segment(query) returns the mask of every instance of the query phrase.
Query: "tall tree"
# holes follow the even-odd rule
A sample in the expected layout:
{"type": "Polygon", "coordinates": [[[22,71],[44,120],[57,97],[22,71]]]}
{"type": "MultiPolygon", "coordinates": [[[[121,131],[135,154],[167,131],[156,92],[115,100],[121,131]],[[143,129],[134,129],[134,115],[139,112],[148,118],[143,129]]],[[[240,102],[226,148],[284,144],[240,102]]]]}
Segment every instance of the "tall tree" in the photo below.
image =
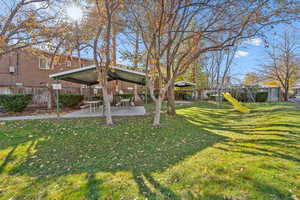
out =
{"type": "Polygon", "coordinates": [[[6,54],[23,48],[35,46],[47,43],[47,42],[51,41],[51,36],[53,36],[57,33],[51,28],[55,24],[56,24],[54,12],[52,15],[44,13],[47,8],[52,1],[48,0],[13,0],[9,1],[1,1],[0,8],[0,57],[6,54]]]}
{"type": "Polygon", "coordinates": [[[93,47],[94,51],[94,60],[96,64],[98,73],[98,80],[102,88],[103,97],[105,110],[106,122],[107,125],[113,125],[111,113],[111,108],[109,95],[108,90],[108,83],[107,76],[108,78],[108,73],[114,63],[113,58],[114,54],[112,48],[113,50],[113,44],[112,46],[114,32],[113,31],[116,15],[118,10],[122,4],[123,0],[95,0],[96,8],[96,19],[95,23],[98,24],[96,33],[97,33],[94,39],[93,47]],[[101,35],[102,37],[102,41],[100,41],[101,35]]]}
{"type": "Polygon", "coordinates": [[[259,1],[236,1],[228,0],[222,1],[216,0],[208,1],[196,0],[198,1],[182,0],[166,1],[168,0],[138,1],[128,0],[127,5],[131,5],[128,13],[131,14],[130,18],[137,22],[145,51],[147,86],[154,101],[156,106],[153,125],[157,127],[160,125],[160,116],[161,104],[167,91],[173,98],[172,89],[174,92],[174,81],[178,75],[183,73],[190,68],[197,58],[208,52],[221,50],[233,46],[239,41],[257,35],[264,27],[276,23],[288,21],[295,18],[299,13],[299,1],[271,1],[267,0],[259,1]],[[157,96],[154,93],[156,88],[158,92],[157,96]]]}
{"type": "MultiPolygon", "coordinates": [[[[221,96],[221,92],[228,84],[231,70],[234,57],[235,57],[237,51],[238,45],[236,44],[235,46],[207,53],[206,57],[205,72],[207,73],[209,82],[209,87],[218,91],[218,96],[219,97],[221,96]]],[[[219,98],[221,102],[222,98],[219,98]]]]}
{"type": "Polygon", "coordinates": [[[261,71],[264,76],[266,80],[277,80],[284,92],[284,101],[288,101],[289,93],[293,79],[296,75],[296,73],[300,71],[299,58],[299,41],[293,31],[287,30],[275,40],[278,42],[274,42],[270,44],[270,50],[266,51],[269,58],[269,63],[263,65],[263,69],[261,71]]]}
{"type": "Polygon", "coordinates": [[[247,85],[258,85],[261,80],[261,76],[260,78],[259,75],[255,72],[250,72],[246,74],[242,82],[242,84],[247,85]]]}

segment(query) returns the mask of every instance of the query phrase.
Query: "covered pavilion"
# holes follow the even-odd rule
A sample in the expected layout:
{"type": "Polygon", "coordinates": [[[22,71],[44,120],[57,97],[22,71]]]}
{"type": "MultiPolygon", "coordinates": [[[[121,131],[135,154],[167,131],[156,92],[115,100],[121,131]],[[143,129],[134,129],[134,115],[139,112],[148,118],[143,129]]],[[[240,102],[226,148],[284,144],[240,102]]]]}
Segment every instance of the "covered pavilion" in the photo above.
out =
{"type": "MultiPolygon", "coordinates": [[[[90,66],[75,69],[61,72],[49,75],[49,77],[55,80],[56,80],[58,84],[60,80],[79,84],[85,85],[89,87],[95,85],[99,84],[98,77],[98,75],[96,65],[92,65],[90,66]]],[[[146,85],[146,77],[145,73],[132,70],[117,66],[112,66],[108,73],[107,80],[110,81],[118,80],[144,86],[146,85]]],[[[59,98],[58,97],[60,95],[55,95],[57,96],[57,102],[59,102],[59,98]]],[[[90,111],[96,111],[96,109],[92,108],[94,109],[90,109],[90,111]]],[[[56,110],[59,110],[58,106],[56,110]]],[[[58,89],[57,92],[58,94],[58,89]]]]}

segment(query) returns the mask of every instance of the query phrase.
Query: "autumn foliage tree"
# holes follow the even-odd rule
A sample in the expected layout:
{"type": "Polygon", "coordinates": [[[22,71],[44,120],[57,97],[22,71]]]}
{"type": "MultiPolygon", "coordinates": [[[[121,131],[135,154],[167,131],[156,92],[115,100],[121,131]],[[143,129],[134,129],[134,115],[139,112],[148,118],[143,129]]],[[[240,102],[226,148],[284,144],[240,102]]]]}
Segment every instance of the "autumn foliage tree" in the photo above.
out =
{"type": "Polygon", "coordinates": [[[254,72],[250,72],[246,74],[242,82],[242,84],[247,85],[258,85],[261,80],[262,82],[262,77],[259,76],[258,73],[254,72]]]}
{"type": "Polygon", "coordinates": [[[207,53],[204,59],[205,61],[205,65],[204,69],[208,76],[208,82],[209,82],[208,86],[212,89],[213,89],[217,90],[218,98],[219,101],[222,101],[223,98],[219,98],[223,94],[221,94],[224,89],[230,84],[230,74],[232,67],[233,60],[236,54],[238,47],[237,43],[235,46],[230,47],[226,48],[216,51],[214,51],[207,53]]]}
{"type": "Polygon", "coordinates": [[[103,88],[102,89],[106,120],[106,125],[113,125],[111,113],[111,108],[108,87],[108,81],[107,77],[110,70],[114,63],[113,60],[114,54],[113,43],[113,39],[114,33],[113,28],[115,24],[115,20],[119,10],[122,5],[123,1],[121,0],[96,0],[93,2],[95,6],[93,16],[94,16],[93,20],[97,25],[95,30],[96,34],[93,41],[93,50],[94,60],[97,67],[99,85],[103,88]]]}
{"type": "MultiPolygon", "coordinates": [[[[153,125],[157,127],[160,125],[160,116],[161,104],[167,92],[170,94],[168,98],[174,98],[174,81],[178,75],[185,73],[200,56],[211,51],[217,51],[234,46],[238,41],[255,36],[264,28],[275,23],[286,22],[296,18],[299,12],[299,6],[297,1],[233,1],[229,0],[221,1],[216,0],[210,1],[202,1],[178,0],[170,1],[164,0],[142,1],[128,1],[125,5],[129,5],[129,19],[136,20],[143,43],[146,73],[147,79],[147,86],[156,105],[155,114],[153,125]]],[[[173,108],[175,113],[174,99],[169,99],[173,108]]]]}
{"type": "Polygon", "coordinates": [[[293,31],[287,30],[277,38],[277,42],[270,43],[270,49],[266,52],[270,61],[266,64],[262,66],[264,67],[260,71],[266,80],[271,81],[275,81],[279,83],[278,85],[283,89],[284,95],[284,101],[288,101],[289,91],[292,85],[296,80],[296,74],[300,72],[299,57],[299,50],[300,45],[299,41],[293,31]]]}
{"type": "Polygon", "coordinates": [[[1,1],[0,10],[0,57],[8,53],[13,52],[17,50],[25,48],[39,45],[44,44],[50,41],[51,37],[55,35],[55,31],[50,31],[50,24],[55,24],[54,17],[53,15],[45,14],[44,12],[48,7],[51,1],[49,0],[13,0],[9,1],[1,1]]]}
{"type": "Polygon", "coordinates": [[[79,2],[86,2],[89,6],[89,20],[85,23],[90,25],[80,27],[80,34],[73,28],[60,22],[59,16],[52,13],[45,14],[42,10],[46,9],[51,0],[14,0],[0,6],[7,9],[0,12],[0,56],[18,49],[29,47],[50,42],[55,45],[55,52],[62,45],[66,49],[77,49],[79,56],[83,43],[92,48],[98,75],[98,80],[102,88],[104,100],[106,119],[107,125],[113,125],[112,121],[107,78],[110,70],[116,59],[116,46],[114,40],[116,31],[115,27],[120,24],[119,18],[124,22],[121,26],[123,30],[133,28],[138,35],[138,40],[142,41],[138,48],[133,48],[133,54],[145,66],[146,78],[146,84],[155,103],[155,114],[153,124],[156,128],[160,126],[160,114],[162,102],[167,94],[168,104],[168,113],[172,115],[176,114],[174,92],[174,82],[177,77],[185,73],[197,64],[198,59],[209,52],[222,51],[232,47],[242,40],[253,37],[262,32],[265,28],[278,23],[289,22],[299,17],[299,0],[262,0],[258,1],[248,0],[243,1],[221,0],[142,0],[138,1],[132,0],[87,0],[79,2]],[[40,6],[34,5],[41,2],[40,6]]]}

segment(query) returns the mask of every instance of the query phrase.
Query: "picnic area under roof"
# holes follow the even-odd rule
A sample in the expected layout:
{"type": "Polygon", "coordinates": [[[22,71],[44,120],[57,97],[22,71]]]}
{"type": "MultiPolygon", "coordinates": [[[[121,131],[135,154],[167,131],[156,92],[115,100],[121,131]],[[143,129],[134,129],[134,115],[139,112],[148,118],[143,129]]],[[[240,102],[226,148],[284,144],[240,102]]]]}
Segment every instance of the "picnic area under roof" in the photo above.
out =
{"type": "MultiPolygon", "coordinates": [[[[98,84],[98,77],[95,64],[90,66],[76,69],[75,69],[62,72],[53,74],[49,76],[51,78],[55,80],[62,80],[75,83],[89,85],[87,86],[98,84]]],[[[146,83],[146,77],[145,73],[127,69],[115,66],[114,66],[109,70],[108,75],[108,81],[117,80],[126,81],[124,82],[129,82],[141,85],[145,85],[146,83]]]]}

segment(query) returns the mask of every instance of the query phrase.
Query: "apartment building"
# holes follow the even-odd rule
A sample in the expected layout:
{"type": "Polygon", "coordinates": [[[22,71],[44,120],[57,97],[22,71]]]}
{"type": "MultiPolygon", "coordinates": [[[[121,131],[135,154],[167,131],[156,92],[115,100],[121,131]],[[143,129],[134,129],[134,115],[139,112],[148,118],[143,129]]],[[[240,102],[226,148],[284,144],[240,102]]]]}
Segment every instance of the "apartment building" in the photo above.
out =
{"type": "MultiPolygon", "coordinates": [[[[51,54],[47,53],[48,52],[26,49],[22,50],[8,54],[1,58],[0,63],[0,94],[7,93],[11,93],[15,88],[30,87],[49,87],[54,81],[48,77],[51,74],[87,66],[93,64],[93,60],[85,59],[71,56],[63,55],[57,55],[54,63],[51,67],[51,54]]],[[[66,82],[62,84],[66,87],[72,87],[79,88],[80,85],[66,82]]]]}

